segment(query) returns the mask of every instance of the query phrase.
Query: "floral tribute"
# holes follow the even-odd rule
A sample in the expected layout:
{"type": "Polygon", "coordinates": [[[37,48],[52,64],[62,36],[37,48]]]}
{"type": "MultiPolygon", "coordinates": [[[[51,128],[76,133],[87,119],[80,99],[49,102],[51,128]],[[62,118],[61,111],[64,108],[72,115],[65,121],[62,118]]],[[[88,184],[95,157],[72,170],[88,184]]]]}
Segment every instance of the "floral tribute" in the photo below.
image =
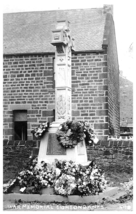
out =
{"type": "Polygon", "coordinates": [[[37,138],[41,138],[44,134],[46,132],[47,132],[49,127],[49,123],[47,122],[41,124],[30,132],[37,138]]]}
{"type": "Polygon", "coordinates": [[[31,160],[25,170],[19,172],[15,179],[11,180],[8,184],[4,189],[4,193],[8,193],[13,192],[13,190],[15,186],[19,186],[20,192],[20,193],[24,193],[27,194],[32,193],[32,194],[36,193],[40,194],[42,189],[51,187],[52,188],[53,188],[55,194],[60,195],[66,196],[71,195],[94,195],[98,194],[103,191],[106,187],[106,183],[107,183],[104,177],[104,174],[101,169],[98,168],[94,161],[91,161],[88,165],[84,166],[80,164],[76,164],[75,162],[71,161],[65,161],[55,160],[55,161],[52,165],[48,164],[43,161],[40,163],[37,162],[37,159],[31,159],[31,160]]]}
{"type": "Polygon", "coordinates": [[[58,194],[63,195],[68,195],[68,193],[72,193],[76,195],[94,195],[98,194],[103,191],[106,187],[107,182],[105,179],[104,174],[101,169],[98,168],[94,161],[92,161],[86,166],[84,166],[80,164],[76,164],[75,162],[71,161],[58,161],[56,162],[56,166],[59,170],[60,168],[60,176],[56,181],[57,187],[57,191],[55,188],[55,192],[58,194]],[[66,176],[64,178],[64,175],[68,175],[66,176]],[[73,183],[72,181],[73,178],[73,183]]]}
{"type": "Polygon", "coordinates": [[[80,142],[85,138],[86,145],[87,144],[93,145],[93,143],[95,143],[94,139],[95,137],[94,132],[90,126],[87,122],[79,121],[69,121],[69,120],[63,123],[62,123],[56,134],[57,136],[57,138],[62,146],[66,148],[72,148],[80,142]]]}
{"type": "Polygon", "coordinates": [[[5,193],[7,193],[11,192],[14,187],[15,186],[19,186],[20,190],[20,192],[25,193],[40,193],[40,190],[44,188],[46,188],[54,184],[55,173],[54,168],[49,165],[43,161],[39,164],[38,163],[37,159],[30,159],[30,161],[26,168],[23,171],[19,172],[15,179],[11,181],[9,181],[8,185],[4,190],[5,193]]]}
{"type": "Polygon", "coordinates": [[[73,176],[65,174],[62,174],[56,181],[55,185],[54,186],[55,193],[59,195],[63,195],[65,196],[74,194],[75,191],[77,187],[75,178],[73,176]]]}

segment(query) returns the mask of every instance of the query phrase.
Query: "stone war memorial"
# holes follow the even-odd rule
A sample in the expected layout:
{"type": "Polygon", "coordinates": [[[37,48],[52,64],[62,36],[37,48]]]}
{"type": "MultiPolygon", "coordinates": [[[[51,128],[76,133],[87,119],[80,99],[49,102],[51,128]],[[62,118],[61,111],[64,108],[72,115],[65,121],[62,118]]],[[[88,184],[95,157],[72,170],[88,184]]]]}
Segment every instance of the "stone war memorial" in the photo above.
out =
{"type": "Polygon", "coordinates": [[[49,160],[53,162],[56,157],[56,159],[65,160],[71,160],[82,163],[83,162],[87,162],[87,154],[86,150],[85,143],[84,141],[79,144],[74,148],[70,149],[64,149],[59,143],[56,137],[56,133],[58,129],[62,122],[66,122],[65,121],[72,118],[71,111],[71,51],[73,47],[73,39],[71,38],[69,26],[69,22],[67,21],[58,21],[56,27],[56,28],[52,33],[52,45],[56,46],[55,57],[55,111],[56,115],[55,116],[55,121],[51,124],[49,132],[41,141],[38,158],[39,161],[44,160],[49,161],[49,160]]]}
{"type": "Polygon", "coordinates": [[[102,202],[103,198],[114,196],[120,192],[124,194],[119,183],[128,182],[132,188],[133,158],[133,138],[120,138],[119,72],[118,57],[112,5],[104,5],[103,8],[62,10],[37,12],[14,13],[4,14],[3,55],[3,149],[3,166],[4,200],[13,201],[18,200],[27,201],[79,203],[84,204],[102,202]]]}

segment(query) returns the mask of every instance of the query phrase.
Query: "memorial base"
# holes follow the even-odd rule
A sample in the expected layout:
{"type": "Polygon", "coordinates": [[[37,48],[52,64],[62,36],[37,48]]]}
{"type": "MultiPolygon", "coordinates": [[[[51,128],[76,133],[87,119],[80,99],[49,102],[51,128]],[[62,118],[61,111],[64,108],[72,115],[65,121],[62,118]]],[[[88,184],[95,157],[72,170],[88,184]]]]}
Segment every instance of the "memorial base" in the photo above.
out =
{"type": "Polygon", "coordinates": [[[61,123],[53,122],[48,131],[41,140],[38,157],[38,162],[44,161],[48,163],[53,163],[55,159],[61,160],[65,160],[69,161],[71,160],[78,163],[86,163],[87,161],[87,153],[85,143],[84,141],[80,143],[73,148],[70,148],[66,149],[61,146],[56,137],[56,133],[61,123]]]}

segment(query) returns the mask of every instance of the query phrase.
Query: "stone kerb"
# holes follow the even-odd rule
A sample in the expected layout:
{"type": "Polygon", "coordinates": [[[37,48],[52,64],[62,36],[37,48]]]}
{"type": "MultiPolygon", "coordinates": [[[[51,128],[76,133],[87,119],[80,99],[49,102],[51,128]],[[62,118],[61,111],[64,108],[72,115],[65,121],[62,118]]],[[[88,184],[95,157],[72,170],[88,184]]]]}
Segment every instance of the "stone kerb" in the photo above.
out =
{"type": "Polygon", "coordinates": [[[118,193],[118,187],[109,187],[102,193],[101,193],[98,195],[82,196],[82,197],[77,195],[73,195],[66,197],[58,195],[42,194],[43,195],[35,194],[20,194],[18,193],[4,194],[4,200],[13,201],[21,199],[22,201],[33,202],[31,201],[49,202],[68,202],[78,204],[82,204],[97,203],[101,201],[102,201],[103,198],[111,197],[118,193]]]}

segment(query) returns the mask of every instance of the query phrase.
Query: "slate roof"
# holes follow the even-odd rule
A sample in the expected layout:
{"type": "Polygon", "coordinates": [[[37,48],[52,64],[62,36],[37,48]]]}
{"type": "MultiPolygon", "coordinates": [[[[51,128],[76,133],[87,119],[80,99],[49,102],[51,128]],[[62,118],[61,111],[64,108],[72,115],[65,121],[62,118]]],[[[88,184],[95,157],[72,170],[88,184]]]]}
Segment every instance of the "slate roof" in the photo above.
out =
{"type": "Polygon", "coordinates": [[[4,54],[30,53],[36,53],[53,52],[55,51],[55,47],[51,45],[51,33],[55,26],[57,20],[66,20],[70,21],[70,25],[71,35],[75,40],[75,51],[83,51],[98,50],[102,50],[105,23],[106,21],[106,16],[103,12],[103,8],[99,8],[95,9],[82,9],[62,10],[38,12],[29,12],[4,14],[3,19],[3,42],[4,46],[3,48],[4,54]]]}

